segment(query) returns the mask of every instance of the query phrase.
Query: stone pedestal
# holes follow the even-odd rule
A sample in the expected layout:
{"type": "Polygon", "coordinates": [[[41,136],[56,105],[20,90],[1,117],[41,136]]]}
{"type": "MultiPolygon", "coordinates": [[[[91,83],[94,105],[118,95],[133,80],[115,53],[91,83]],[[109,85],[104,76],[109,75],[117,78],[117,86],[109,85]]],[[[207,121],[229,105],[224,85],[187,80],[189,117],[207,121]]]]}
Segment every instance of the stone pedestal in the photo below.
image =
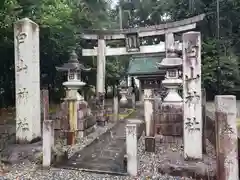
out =
{"type": "Polygon", "coordinates": [[[220,95],[215,97],[216,122],[216,141],[217,147],[216,145],[217,163],[217,179],[222,180],[235,180],[239,179],[238,148],[238,141],[236,116],[237,114],[236,97],[231,95],[220,95]]]}
{"type": "Polygon", "coordinates": [[[178,137],[182,137],[183,135],[183,116],[182,105],[177,106],[176,104],[170,105],[172,104],[165,104],[164,106],[163,104],[160,110],[155,112],[155,132],[157,135],[166,136],[166,139],[170,139],[168,140],[174,139],[178,137]]]}
{"type": "Polygon", "coordinates": [[[69,99],[71,98],[65,100],[69,101],[68,102],[69,119],[69,129],[70,127],[68,134],[67,141],[68,143],[66,144],[71,145],[72,145],[76,143],[76,139],[77,123],[77,99],[75,98],[69,99]]]}
{"type": "Polygon", "coordinates": [[[96,119],[95,116],[93,116],[87,102],[85,101],[78,101],[77,116],[77,137],[81,138],[86,136],[91,133],[95,130],[96,119]]]}
{"type": "Polygon", "coordinates": [[[28,18],[25,18],[18,21],[14,24],[14,34],[15,56],[15,67],[16,101],[16,142],[30,142],[37,138],[41,137],[41,115],[40,108],[40,81],[39,42],[39,26],[28,18]]]}

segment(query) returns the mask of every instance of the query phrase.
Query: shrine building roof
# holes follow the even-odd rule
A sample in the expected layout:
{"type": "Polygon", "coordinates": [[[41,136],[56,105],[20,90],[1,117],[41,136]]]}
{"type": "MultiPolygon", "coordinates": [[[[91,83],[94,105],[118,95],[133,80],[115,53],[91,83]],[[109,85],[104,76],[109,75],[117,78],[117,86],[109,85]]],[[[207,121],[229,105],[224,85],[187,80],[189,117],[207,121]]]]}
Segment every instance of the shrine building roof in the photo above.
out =
{"type": "Polygon", "coordinates": [[[133,76],[151,75],[165,75],[165,70],[160,70],[157,65],[165,58],[165,54],[150,54],[148,55],[137,55],[131,57],[128,68],[128,75],[133,76]]]}

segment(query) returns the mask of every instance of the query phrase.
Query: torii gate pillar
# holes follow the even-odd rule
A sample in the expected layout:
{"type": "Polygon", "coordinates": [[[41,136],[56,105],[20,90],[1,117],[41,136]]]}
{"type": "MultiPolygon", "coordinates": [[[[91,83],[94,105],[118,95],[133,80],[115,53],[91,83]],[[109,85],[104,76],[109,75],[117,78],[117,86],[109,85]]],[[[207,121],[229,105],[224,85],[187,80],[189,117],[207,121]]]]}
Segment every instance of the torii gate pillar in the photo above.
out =
{"type": "Polygon", "coordinates": [[[100,113],[97,119],[97,122],[101,124],[104,123],[105,125],[104,111],[105,107],[104,109],[105,90],[105,75],[106,69],[105,71],[106,63],[106,43],[104,37],[100,37],[98,38],[97,59],[97,75],[96,80],[97,78],[96,87],[96,94],[98,102],[100,113]]]}
{"type": "Polygon", "coordinates": [[[106,44],[105,39],[101,38],[99,38],[98,41],[98,47],[97,64],[97,93],[96,91],[98,98],[100,94],[101,95],[105,93],[105,72],[106,72],[105,68],[106,64],[106,58],[105,54],[106,50],[106,44]]]}

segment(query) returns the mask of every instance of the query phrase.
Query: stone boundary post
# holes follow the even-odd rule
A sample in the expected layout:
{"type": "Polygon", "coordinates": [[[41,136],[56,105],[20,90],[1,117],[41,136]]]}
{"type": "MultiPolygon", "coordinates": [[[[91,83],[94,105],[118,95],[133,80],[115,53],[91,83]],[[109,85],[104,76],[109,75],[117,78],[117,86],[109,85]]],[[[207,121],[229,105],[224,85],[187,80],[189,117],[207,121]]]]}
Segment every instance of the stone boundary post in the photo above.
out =
{"type": "Polygon", "coordinates": [[[137,130],[139,126],[142,122],[141,120],[135,119],[128,119],[128,121],[126,127],[126,143],[127,161],[127,172],[128,172],[130,176],[137,176],[138,168],[138,159],[137,155],[138,145],[137,140],[138,130],[137,130]]]}
{"type": "Polygon", "coordinates": [[[151,130],[152,130],[151,128],[152,122],[153,124],[152,120],[154,108],[154,93],[153,89],[144,89],[144,112],[146,127],[146,136],[151,136],[152,134],[151,130]]]}
{"type": "Polygon", "coordinates": [[[114,95],[113,102],[113,109],[114,107],[113,112],[113,120],[114,122],[118,121],[119,113],[119,103],[118,96],[116,95],[114,95]]]}
{"type": "Polygon", "coordinates": [[[203,146],[202,144],[203,153],[206,153],[206,136],[207,138],[206,132],[207,134],[206,130],[207,132],[206,125],[206,90],[204,89],[202,89],[202,118],[203,134],[202,138],[203,146]]]}
{"type": "Polygon", "coordinates": [[[41,99],[42,103],[41,101],[42,104],[41,104],[43,116],[43,120],[45,120],[49,119],[49,91],[46,89],[42,89],[41,92],[41,99]]]}
{"type": "Polygon", "coordinates": [[[216,124],[216,144],[217,166],[217,179],[220,180],[237,180],[239,179],[238,164],[238,138],[237,133],[236,110],[237,110],[236,103],[236,97],[232,95],[217,95],[219,96],[215,96],[216,124]]]}
{"type": "Polygon", "coordinates": [[[44,120],[43,123],[43,146],[42,144],[43,150],[43,167],[50,167],[52,158],[52,148],[54,145],[54,133],[53,120],[44,120]]]}

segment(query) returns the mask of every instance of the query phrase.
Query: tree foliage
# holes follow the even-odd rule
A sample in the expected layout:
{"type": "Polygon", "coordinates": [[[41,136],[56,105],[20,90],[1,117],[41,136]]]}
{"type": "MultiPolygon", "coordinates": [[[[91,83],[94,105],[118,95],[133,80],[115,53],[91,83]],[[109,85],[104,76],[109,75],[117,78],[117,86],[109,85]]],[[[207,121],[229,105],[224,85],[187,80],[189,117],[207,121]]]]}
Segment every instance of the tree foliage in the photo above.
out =
{"type": "MultiPolygon", "coordinates": [[[[205,13],[206,17],[203,22],[199,23],[198,28],[202,35],[202,77],[203,85],[207,90],[208,96],[214,95],[218,91],[217,87],[217,61],[220,60],[220,93],[236,93],[239,89],[239,84],[240,80],[239,73],[239,56],[240,51],[238,47],[240,38],[239,25],[240,27],[240,13],[239,15],[240,3],[238,0],[234,0],[220,1],[219,22],[220,26],[219,30],[220,34],[220,39],[217,38],[217,11],[216,0],[160,0],[162,1],[154,0],[143,1],[141,0],[131,0],[126,3],[131,3],[134,7],[129,8],[130,16],[126,17],[129,20],[124,22],[132,21],[132,24],[125,24],[125,26],[143,26],[154,25],[168,21],[175,21],[180,20],[200,14],[205,13]]],[[[121,0],[123,4],[127,1],[121,0]]]]}
{"type": "MultiPolygon", "coordinates": [[[[239,12],[240,8],[240,2],[237,0],[232,0],[220,1],[220,40],[216,38],[217,27],[216,24],[216,0],[150,0],[146,1],[142,0],[120,0],[116,7],[112,8],[110,0],[6,0],[0,0],[0,51],[1,55],[0,78],[0,96],[6,105],[10,105],[14,104],[15,90],[13,28],[13,23],[24,17],[28,17],[37,23],[40,28],[40,52],[41,74],[41,84],[48,87],[52,93],[51,97],[61,91],[63,79],[63,75],[55,71],[55,67],[67,61],[69,57],[69,51],[75,48],[78,53],[80,62],[88,66],[93,67],[92,71],[83,74],[84,80],[90,85],[96,85],[96,58],[92,57],[81,57],[81,48],[93,46],[94,44],[82,40],[79,35],[85,29],[104,29],[119,28],[119,6],[121,6],[123,13],[123,28],[154,25],[168,21],[173,21],[182,19],[203,13],[207,15],[204,21],[200,23],[198,28],[202,34],[203,45],[202,52],[202,74],[203,84],[209,94],[215,94],[217,90],[217,60],[220,59],[221,71],[221,89],[222,93],[233,93],[239,89],[239,59],[240,51],[238,47],[240,42],[240,16],[239,12]]],[[[106,65],[106,83],[111,86],[116,82],[117,78],[122,77],[125,73],[129,57],[108,57],[106,65]]],[[[155,40],[151,39],[147,39],[147,43],[156,43],[160,41],[161,37],[156,37],[155,40]]],[[[112,42],[113,46],[117,46],[118,43],[112,42]]]]}
{"type": "MultiPolygon", "coordinates": [[[[84,29],[96,29],[109,28],[112,23],[110,13],[110,1],[100,0],[29,0],[2,0],[0,3],[0,51],[2,58],[1,57],[0,75],[1,99],[4,100],[4,105],[11,105],[14,103],[15,91],[14,59],[13,24],[18,20],[27,16],[38,24],[40,28],[40,53],[41,75],[41,85],[49,87],[51,93],[51,97],[55,97],[59,99],[63,80],[63,75],[57,72],[56,71],[55,67],[67,61],[69,57],[69,51],[75,48],[79,56],[79,61],[88,66],[93,67],[92,71],[83,75],[85,81],[89,84],[96,85],[96,58],[81,57],[81,50],[83,46],[87,46],[85,42],[80,38],[79,34],[83,32],[84,29]]],[[[107,82],[112,82],[111,78],[118,74],[114,70],[118,70],[122,68],[120,66],[115,60],[107,62],[107,68],[109,71],[109,75],[107,75],[107,82]]]]}

